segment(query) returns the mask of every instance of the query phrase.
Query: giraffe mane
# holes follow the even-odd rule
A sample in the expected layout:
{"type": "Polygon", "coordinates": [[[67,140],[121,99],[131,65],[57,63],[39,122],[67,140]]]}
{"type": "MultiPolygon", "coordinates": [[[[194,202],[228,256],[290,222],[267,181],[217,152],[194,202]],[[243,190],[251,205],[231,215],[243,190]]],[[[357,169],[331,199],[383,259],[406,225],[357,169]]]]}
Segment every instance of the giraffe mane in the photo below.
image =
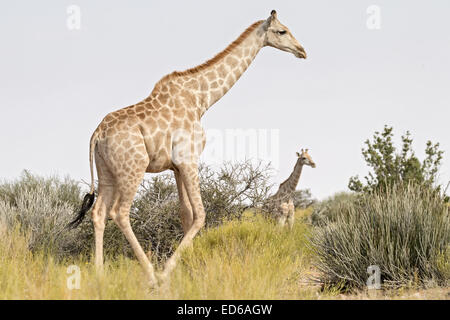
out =
{"type": "Polygon", "coordinates": [[[222,51],[214,56],[214,57],[199,65],[195,67],[188,69],[184,71],[175,71],[165,76],[159,81],[155,87],[159,84],[165,81],[176,77],[190,75],[195,74],[204,70],[213,65],[219,61],[230,52],[244,41],[250,34],[252,32],[264,22],[264,20],[261,20],[254,23],[250,26],[234,41],[229,45],[222,51]]]}

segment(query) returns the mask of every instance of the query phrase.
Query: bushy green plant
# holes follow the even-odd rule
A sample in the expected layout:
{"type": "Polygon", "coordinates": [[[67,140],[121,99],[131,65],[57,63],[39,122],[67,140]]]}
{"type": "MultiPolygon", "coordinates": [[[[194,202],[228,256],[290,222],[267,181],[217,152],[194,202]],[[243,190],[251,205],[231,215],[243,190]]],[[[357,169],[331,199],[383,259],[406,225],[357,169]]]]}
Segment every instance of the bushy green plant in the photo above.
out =
{"type": "Polygon", "coordinates": [[[385,285],[397,286],[406,285],[425,285],[431,283],[442,285],[448,284],[448,274],[445,270],[449,260],[450,232],[449,208],[440,195],[427,187],[414,184],[394,185],[383,191],[380,190],[360,195],[356,201],[344,202],[339,210],[343,213],[337,214],[331,223],[315,228],[311,240],[312,246],[317,256],[317,268],[321,271],[323,283],[349,288],[364,288],[368,277],[367,268],[372,265],[380,266],[382,280],[385,285]]]}
{"type": "Polygon", "coordinates": [[[393,127],[385,126],[383,132],[374,132],[373,141],[367,140],[365,142],[366,148],[363,148],[362,153],[367,164],[372,170],[365,178],[366,182],[365,184],[360,180],[358,176],[351,177],[348,185],[350,190],[358,192],[370,192],[374,190],[384,190],[395,184],[402,184],[406,185],[414,183],[433,188],[439,191],[440,187],[435,186],[439,169],[442,161],[443,151],[439,149],[439,143],[434,144],[430,141],[427,142],[425,150],[426,158],[421,162],[417,157],[412,147],[413,140],[409,131],[401,137],[402,143],[401,152],[398,153],[393,141],[393,127]]]}

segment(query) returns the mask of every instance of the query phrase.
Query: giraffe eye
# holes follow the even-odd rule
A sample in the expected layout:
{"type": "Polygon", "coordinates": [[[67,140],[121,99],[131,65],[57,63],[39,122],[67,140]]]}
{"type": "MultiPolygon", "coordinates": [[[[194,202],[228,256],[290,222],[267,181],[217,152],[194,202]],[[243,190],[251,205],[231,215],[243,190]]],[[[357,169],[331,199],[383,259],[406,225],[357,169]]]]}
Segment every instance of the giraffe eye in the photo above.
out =
{"type": "Polygon", "coordinates": [[[276,32],[280,35],[282,35],[286,34],[287,31],[283,30],[276,32]]]}

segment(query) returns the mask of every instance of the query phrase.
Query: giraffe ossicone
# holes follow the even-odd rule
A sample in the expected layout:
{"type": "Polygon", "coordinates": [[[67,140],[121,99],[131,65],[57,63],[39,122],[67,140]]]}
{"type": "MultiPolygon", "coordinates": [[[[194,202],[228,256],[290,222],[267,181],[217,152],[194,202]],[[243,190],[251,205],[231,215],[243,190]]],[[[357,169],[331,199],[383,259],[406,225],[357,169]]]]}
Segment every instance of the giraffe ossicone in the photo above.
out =
{"type": "Polygon", "coordinates": [[[103,266],[103,238],[106,215],[110,216],[121,230],[130,244],[137,258],[144,269],[151,284],[156,284],[157,280],[153,266],[132,231],[129,219],[129,212],[133,199],[146,172],[155,173],[170,169],[174,172],[180,200],[180,211],[184,235],[179,246],[173,255],[167,262],[160,277],[166,278],[175,266],[182,250],[189,244],[205,223],[205,213],[200,194],[198,171],[198,159],[205,145],[206,138],[200,121],[205,112],[227,92],[246,70],[262,47],[271,46],[291,53],[300,58],[306,58],[306,52],[291,33],[288,28],[279,22],[276,12],[272,11],[268,19],[259,21],[251,25],[233,42],[224,50],[213,58],[198,66],[181,72],[174,72],[162,78],[155,86],[149,97],[136,104],[109,114],[103,119],[91,137],[90,148],[91,192],[85,199],[83,206],[72,226],[78,225],[94,201],[94,174],[93,170],[94,156],[98,178],[98,196],[92,212],[92,219],[95,231],[95,263],[99,271],[103,266]]]}

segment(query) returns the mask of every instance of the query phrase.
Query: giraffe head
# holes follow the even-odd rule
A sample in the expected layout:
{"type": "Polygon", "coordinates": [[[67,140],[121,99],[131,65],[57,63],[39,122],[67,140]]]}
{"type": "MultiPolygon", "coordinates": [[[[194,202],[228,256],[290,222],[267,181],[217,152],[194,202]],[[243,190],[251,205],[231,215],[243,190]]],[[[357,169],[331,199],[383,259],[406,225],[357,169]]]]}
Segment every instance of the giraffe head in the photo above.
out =
{"type": "Polygon", "coordinates": [[[301,58],[306,59],[307,55],[304,49],[300,44],[295,38],[287,27],[280,23],[280,22],[277,18],[277,14],[275,10],[272,10],[270,17],[264,22],[264,28],[266,31],[265,45],[274,47],[281,50],[294,54],[297,58],[301,58]]]}
{"type": "Polygon", "coordinates": [[[301,153],[297,152],[298,162],[302,164],[303,165],[307,165],[312,167],[313,168],[317,167],[316,166],[315,162],[313,161],[311,157],[308,153],[308,149],[301,149],[301,153]]]}

